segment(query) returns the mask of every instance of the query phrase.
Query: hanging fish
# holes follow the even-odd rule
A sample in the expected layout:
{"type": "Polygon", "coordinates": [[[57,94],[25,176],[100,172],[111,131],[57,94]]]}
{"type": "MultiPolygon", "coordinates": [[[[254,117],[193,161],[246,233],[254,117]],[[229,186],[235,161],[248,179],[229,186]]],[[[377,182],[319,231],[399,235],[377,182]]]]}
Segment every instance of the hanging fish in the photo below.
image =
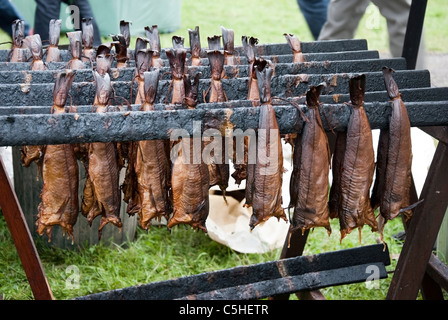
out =
{"type": "MultiPolygon", "coordinates": [[[[361,242],[361,229],[366,224],[370,226],[373,231],[377,231],[378,228],[373,209],[370,204],[370,188],[372,183],[375,166],[372,136],[370,125],[363,106],[364,102],[365,87],[366,79],[364,74],[350,78],[349,84],[351,104],[351,113],[346,135],[346,142],[344,156],[340,171],[337,173],[340,177],[340,196],[339,209],[337,215],[339,219],[341,232],[341,240],[355,228],[359,228],[359,236],[361,242]]],[[[335,149],[335,153],[339,152],[335,149]]]]}
{"type": "MultiPolygon", "coordinates": [[[[212,143],[216,146],[210,154],[208,161],[210,183],[210,187],[217,185],[223,193],[225,199],[225,192],[227,188],[230,175],[230,168],[228,162],[226,159],[226,154],[225,150],[226,146],[224,136],[220,136],[218,142],[219,146],[211,140],[204,142],[204,149],[212,143]]],[[[217,50],[207,51],[207,52],[211,74],[211,90],[209,102],[210,103],[227,101],[221,80],[221,77],[224,66],[224,55],[223,51],[217,50]]],[[[214,140],[217,137],[213,137],[214,140]]]]}
{"type": "MultiPolygon", "coordinates": [[[[87,217],[90,224],[96,216],[101,216],[100,224],[98,232],[99,239],[101,240],[102,230],[106,224],[111,223],[121,229],[122,225],[120,217],[121,196],[119,184],[119,173],[121,169],[116,143],[111,142],[96,142],[87,144],[87,156],[85,165],[86,169],[86,182],[84,188],[82,202],[82,214],[87,217]]],[[[96,71],[93,71],[96,85],[96,95],[94,107],[97,113],[106,112],[111,96],[111,88],[110,77],[108,73],[101,75],[96,71]]]]}
{"type": "Polygon", "coordinates": [[[256,44],[258,43],[258,39],[253,37],[248,38],[247,36],[243,36],[242,39],[243,48],[245,52],[248,61],[249,71],[249,82],[248,87],[249,87],[247,99],[252,100],[259,101],[259,95],[257,79],[256,70],[255,72],[254,64],[256,57],[256,44]]]}
{"type": "Polygon", "coordinates": [[[126,49],[127,53],[127,60],[131,60],[132,58],[131,50],[130,47],[129,49],[131,36],[130,31],[130,22],[124,20],[120,20],[120,34],[122,34],[125,40],[126,49]]]}
{"type": "Polygon", "coordinates": [[[17,19],[12,22],[12,44],[10,52],[9,52],[7,61],[14,62],[27,62],[27,48],[24,42],[25,36],[25,21],[17,19]]]}
{"type": "Polygon", "coordinates": [[[71,32],[67,32],[66,34],[69,40],[70,45],[69,46],[70,52],[72,57],[70,61],[68,62],[67,67],[74,70],[79,69],[83,69],[87,67],[81,59],[82,55],[82,31],[73,31],[71,32]]]}
{"type": "Polygon", "coordinates": [[[227,65],[236,65],[237,63],[235,55],[234,44],[234,31],[231,29],[226,29],[225,27],[221,26],[222,33],[223,47],[225,59],[224,64],[227,65]]]}
{"type": "Polygon", "coordinates": [[[283,165],[283,155],[279,129],[274,109],[271,104],[271,78],[273,74],[273,69],[269,63],[263,63],[256,66],[260,95],[260,100],[261,104],[260,108],[256,150],[248,150],[256,153],[255,163],[248,163],[247,171],[246,194],[246,207],[252,207],[252,214],[249,225],[251,229],[273,217],[287,221],[287,218],[282,207],[282,178],[284,170],[283,165]]]}
{"type": "MultiPolygon", "coordinates": [[[[384,148],[378,149],[385,158],[385,168],[377,168],[378,179],[377,177],[379,196],[375,199],[379,201],[380,213],[386,222],[395,218],[398,214],[402,213],[406,219],[410,218],[412,214],[409,197],[409,193],[411,184],[412,150],[410,122],[408,116],[406,108],[403,102],[397,85],[392,75],[394,70],[384,66],[383,73],[386,89],[391,100],[392,113],[389,122],[386,141],[384,143],[384,148]],[[386,154],[383,153],[387,150],[386,154]]],[[[384,227],[383,223],[381,235],[384,227]]],[[[374,206],[378,206],[377,202],[374,206]]]]}
{"type": "MultiPolygon", "coordinates": [[[[145,230],[149,228],[151,220],[164,218],[168,220],[172,212],[172,207],[169,194],[170,190],[170,163],[169,154],[166,152],[168,140],[146,140],[136,142],[137,149],[135,159],[135,171],[137,179],[137,190],[140,202],[139,219],[141,227],[145,230]]],[[[140,109],[143,111],[154,111],[154,102],[156,97],[159,78],[159,69],[144,73],[144,99],[140,109]]]]}
{"type": "Polygon", "coordinates": [[[94,60],[96,54],[94,49],[93,46],[94,41],[94,37],[93,18],[85,19],[87,18],[82,18],[81,24],[82,28],[82,42],[83,46],[82,59],[83,62],[87,62],[89,63],[94,60]]]}
{"type": "Polygon", "coordinates": [[[150,27],[146,26],[145,28],[146,36],[149,40],[150,47],[154,52],[152,64],[152,66],[156,68],[160,68],[164,67],[165,64],[163,60],[160,56],[161,52],[160,37],[157,24],[150,27]]]}
{"type": "MultiPolygon", "coordinates": [[[[73,144],[60,144],[58,145],[48,145],[41,148],[42,164],[42,172],[43,186],[40,195],[41,201],[38,206],[38,212],[36,224],[38,234],[43,236],[44,232],[48,237],[48,241],[51,242],[52,230],[55,225],[59,225],[68,238],[73,240],[73,227],[77,221],[79,209],[78,190],[78,167],[73,144]]],[[[75,75],[74,71],[69,70],[57,73],[54,87],[52,113],[57,114],[65,113],[65,105],[68,94],[75,75]]]]}
{"type": "Polygon", "coordinates": [[[303,231],[317,227],[324,227],[330,235],[331,229],[329,221],[328,195],[329,185],[330,152],[327,137],[319,113],[319,98],[323,85],[309,87],[306,96],[306,103],[309,109],[307,114],[308,122],[305,122],[302,132],[295,139],[293,164],[294,166],[290,184],[291,200],[290,206],[294,208],[291,233],[297,230],[303,231]]]}
{"type": "MultiPolygon", "coordinates": [[[[171,104],[182,104],[184,100],[185,96],[185,91],[184,82],[183,78],[185,73],[186,49],[180,48],[175,49],[171,48],[166,50],[166,54],[169,61],[170,68],[172,80],[171,78],[170,88],[172,89],[172,95],[171,104]]],[[[153,60],[156,53],[154,51],[153,56],[153,60]]]]}
{"type": "Polygon", "coordinates": [[[126,42],[124,35],[120,34],[116,35],[112,35],[113,42],[112,42],[115,48],[115,58],[117,61],[117,69],[124,68],[128,67],[128,52],[126,42]]]}
{"type": "Polygon", "coordinates": [[[199,66],[202,64],[201,59],[201,52],[202,52],[200,39],[199,28],[197,25],[194,30],[188,29],[189,35],[190,51],[191,57],[190,55],[191,66],[199,66]]]}
{"type": "MultiPolygon", "coordinates": [[[[170,229],[174,226],[180,224],[186,224],[191,226],[195,229],[201,229],[207,233],[206,222],[209,212],[209,172],[207,164],[202,159],[203,143],[201,137],[183,137],[176,145],[176,149],[172,149],[172,154],[177,155],[173,163],[171,179],[172,194],[173,200],[173,214],[167,225],[170,229]]],[[[190,84],[186,86],[186,97],[185,102],[189,109],[194,109],[197,104],[199,77],[199,73],[194,76],[193,85],[186,74],[187,80],[190,84]]]]}
{"type": "Polygon", "coordinates": [[[301,43],[299,39],[295,35],[291,34],[287,34],[285,33],[284,35],[286,39],[288,44],[292,50],[293,52],[293,63],[299,63],[304,62],[306,61],[301,48],[301,43]]]}
{"type": "Polygon", "coordinates": [[[51,19],[49,25],[49,40],[50,44],[45,53],[46,55],[46,62],[58,62],[62,61],[61,54],[58,46],[59,42],[61,26],[61,19],[51,19]]]}
{"type": "Polygon", "coordinates": [[[39,34],[34,34],[36,35],[30,35],[25,38],[24,41],[30,50],[32,55],[31,70],[35,71],[40,70],[46,70],[48,69],[44,61],[43,60],[43,55],[42,44],[41,39],[39,34]]]}

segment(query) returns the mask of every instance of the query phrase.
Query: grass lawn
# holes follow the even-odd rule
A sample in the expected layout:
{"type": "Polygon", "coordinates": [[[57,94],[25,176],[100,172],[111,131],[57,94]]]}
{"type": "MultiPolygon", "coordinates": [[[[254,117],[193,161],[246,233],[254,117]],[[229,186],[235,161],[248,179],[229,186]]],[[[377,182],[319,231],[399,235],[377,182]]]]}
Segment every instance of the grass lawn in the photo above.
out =
{"type": "MultiPolygon", "coordinates": [[[[170,233],[164,228],[153,228],[147,233],[138,228],[135,241],[121,245],[104,246],[98,245],[79,250],[50,249],[37,243],[40,256],[51,287],[56,299],[69,299],[86,294],[130,286],[237,266],[275,260],[280,256],[280,248],[264,254],[241,254],[212,240],[202,232],[194,232],[190,229],[176,228],[170,233]],[[67,288],[68,266],[74,266],[80,271],[79,289],[67,288]]],[[[207,36],[221,34],[221,26],[235,30],[235,45],[241,45],[240,39],[242,35],[258,37],[260,43],[285,43],[283,33],[293,33],[305,42],[313,40],[295,0],[207,1],[182,0],[182,15],[181,28],[175,32],[161,35],[162,47],[170,47],[172,35],[184,36],[188,45],[188,29],[199,25],[202,44],[205,48],[207,36]]],[[[5,222],[0,214],[0,293],[4,299],[32,299],[33,297],[5,222]]],[[[433,52],[448,52],[447,6],[443,0],[433,0],[428,2],[425,30],[426,50],[433,52]]],[[[353,232],[340,243],[338,221],[332,221],[333,232],[331,236],[327,235],[325,230],[317,229],[310,234],[305,250],[307,255],[359,246],[358,232],[353,232]]],[[[375,7],[371,7],[361,22],[355,37],[368,39],[369,48],[383,52],[388,50],[386,23],[375,7]]],[[[381,280],[379,287],[370,289],[364,283],[327,288],[321,291],[327,299],[350,299],[369,300],[384,299],[391,279],[391,274],[388,279],[381,280]]],[[[401,221],[397,219],[386,224],[385,238],[392,256],[392,264],[386,268],[393,273],[397,257],[401,250],[401,243],[391,237],[403,229],[401,221]]],[[[362,234],[362,245],[377,243],[379,235],[364,228],[362,234]]],[[[5,33],[0,33],[0,42],[9,40],[5,33]]],[[[67,39],[63,37],[60,44],[67,43],[67,39]]],[[[1,49],[10,47],[3,45],[1,49]]]]}

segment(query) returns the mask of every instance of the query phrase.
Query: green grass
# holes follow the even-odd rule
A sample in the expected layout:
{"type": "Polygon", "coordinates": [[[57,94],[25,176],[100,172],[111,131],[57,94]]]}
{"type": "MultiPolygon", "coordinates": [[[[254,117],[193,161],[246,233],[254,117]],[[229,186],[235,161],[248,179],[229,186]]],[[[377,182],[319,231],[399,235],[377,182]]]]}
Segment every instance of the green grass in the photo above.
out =
{"type": "MultiPolygon", "coordinates": [[[[180,227],[174,228],[171,233],[164,228],[153,227],[148,233],[138,228],[136,238],[133,242],[107,246],[100,244],[77,250],[50,248],[41,244],[41,239],[36,240],[38,251],[51,288],[56,299],[71,299],[83,295],[163,280],[239,266],[275,260],[280,256],[280,249],[261,254],[247,254],[239,253],[210,239],[207,234],[180,227]],[[71,269],[73,265],[79,272],[79,288],[73,288],[71,269]]],[[[0,221],[0,284],[0,291],[4,299],[22,300],[33,299],[33,297],[12,240],[2,215],[0,221]]],[[[324,229],[316,229],[310,234],[304,254],[308,255],[360,246],[357,231],[349,235],[340,244],[338,223],[335,219],[332,223],[333,232],[329,237],[324,229]]],[[[379,300],[384,299],[390,282],[390,277],[379,282],[379,288],[371,289],[367,288],[365,283],[339,286],[323,289],[322,292],[327,299],[340,300],[346,299],[379,300]]],[[[401,244],[390,237],[402,229],[401,221],[395,220],[386,225],[385,239],[392,257],[392,264],[386,268],[392,272],[396,263],[395,259],[401,249],[401,244]]],[[[364,228],[362,234],[362,245],[377,243],[378,234],[364,228]]]]}

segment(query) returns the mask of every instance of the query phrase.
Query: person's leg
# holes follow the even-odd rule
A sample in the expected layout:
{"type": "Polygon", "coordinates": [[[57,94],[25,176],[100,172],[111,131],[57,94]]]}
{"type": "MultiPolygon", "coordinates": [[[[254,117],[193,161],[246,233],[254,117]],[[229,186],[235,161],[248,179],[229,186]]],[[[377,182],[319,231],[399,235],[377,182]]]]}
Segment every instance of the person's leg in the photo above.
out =
{"type": "Polygon", "coordinates": [[[49,23],[51,19],[58,19],[60,14],[60,10],[61,0],[35,0],[36,4],[35,16],[34,27],[34,34],[39,34],[43,43],[49,40],[49,23]]]}
{"type": "Polygon", "coordinates": [[[94,46],[99,46],[101,43],[101,38],[98,26],[95,19],[94,15],[89,2],[88,0],[71,0],[73,1],[69,1],[74,5],[78,6],[81,20],[83,18],[89,19],[91,17],[93,18],[94,40],[94,46]]]}
{"type": "MultiPolygon", "coordinates": [[[[411,4],[411,0],[397,0],[393,1],[383,0],[371,0],[378,8],[381,14],[386,18],[389,37],[389,49],[393,57],[401,57],[403,49],[409,14],[411,4]]],[[[422,36],[417,63],[417,69],[421,69],[424,68],[424,48],[423,33],[422,36]]]]}
{"type": "Polygon", "coordinates": [[[369,0],[331,0],[328,6],[327,16],[327,20],[322,29],[319,36],[319,40],[344,39],[352,39],[354,36],[360,20],[364,14],[366,9],[370,2],[369,0]]]}
{"type": "Polygon", "coordinates": [[[297,0],[300,9],[309,27],[314,39],[317,39],[322,28],[327,19],[327,11],[329,0],[297,0]]]}
{"type": "MultiPolygon", "coordinates": [[[[10,37],[12,37],[12,22],[18,19],[23,20],[24,20],[23,18],[13,3],[8,0],[0,0],[0,28],[6,32],[7,32],[10,37]]],[[[29,35],[29,24],[25,21],[25,35],[29,35]]]]}

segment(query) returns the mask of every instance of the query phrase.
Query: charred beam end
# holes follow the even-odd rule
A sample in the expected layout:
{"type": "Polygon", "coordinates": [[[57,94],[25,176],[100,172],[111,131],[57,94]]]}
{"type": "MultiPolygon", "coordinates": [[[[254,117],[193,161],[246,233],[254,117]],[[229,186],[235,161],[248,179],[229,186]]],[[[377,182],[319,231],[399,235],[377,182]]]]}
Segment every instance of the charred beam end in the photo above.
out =
{"type": "MultiPolygon", "coordinates": [[[[126,111],[102,113],[70,113],[60,114],[14,115],[0,116],[0,146],[41,145],[69,143],[118,141],[130,141],[160,139],[169,139],[175,134],[192,135],[194,126],[200,125],[201,129],[208,128],[213,128],[223,132],[227,129],[240,129],[244,132],[248,129],[256,129],[258,125],[259,108],[253,107],[232,108],[222,109],[169,110],[145,112],[141,111],[126,111]]],[[[411,125],[415,127],[434,126],[448,126],[448,101],[437,101],[435,102],[418,102],[406,104],[411,125]]],[[[322,106],[321,113],[325,130],[342,131],[346,129],[350,115],[350,107],[346,104],[330,104],[322,106]]],[[[303,123],[296,105],[274,106],[281,134],[299,132],[302,128],[303,123]]],[[[381,103],[375,102],[364,105],[372,129],[380,129],[388,126],[387,120],[391,112],[390,103],[386,102],[381,103]]],[[[302,110],[307,112],[306,106],[301,105],[302,110]]]]}
{"type": "MultiPolygon", "coordinates": [[[[115,300],[152,299],[157,300],[180,299],[188,296],[193,297],[200,294],[223,289],[232,292],[232,288],[239,287],[250,291],[250,284],[261,283],[262,289],[271,290],[272,284],[285,282],[297,276],[297,283],[306,283],[308,288],[317,288],[317,279],[322,286],[329,281],[342,281],[330,273],[344,269],[358,266],[357,276],[365,280],[370,275],[369,271],[362,267],[375,264],[381,268],[390,264],[389,251],[383,244],[377,244],[318,254],[310,256],[302,256],[246,266],[241,266],[233,268],[183,277],[171,280],[160,281],[147,284],[97,293],[76,298],[80,300],[115,300]],[[265,287],[266,281],[275,281],[269,286],[265,287]]],[[[353,272],[346,272],[347,276],[353,276],[353,272]]],[[[292,286],[293,290],[288,292],[294,292],[296,287],[292,286]]],[[[241,298],[248,298],[240,293],[241,298]]],[[[355,281],[352,279],[345,281],[355,281]]]]}

